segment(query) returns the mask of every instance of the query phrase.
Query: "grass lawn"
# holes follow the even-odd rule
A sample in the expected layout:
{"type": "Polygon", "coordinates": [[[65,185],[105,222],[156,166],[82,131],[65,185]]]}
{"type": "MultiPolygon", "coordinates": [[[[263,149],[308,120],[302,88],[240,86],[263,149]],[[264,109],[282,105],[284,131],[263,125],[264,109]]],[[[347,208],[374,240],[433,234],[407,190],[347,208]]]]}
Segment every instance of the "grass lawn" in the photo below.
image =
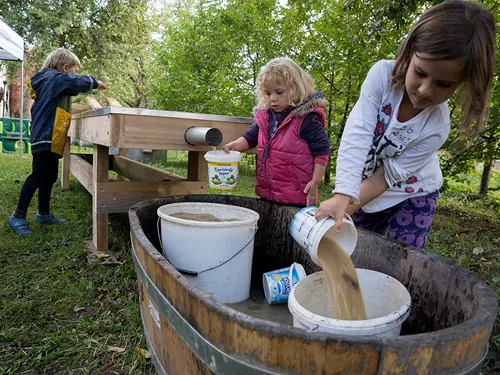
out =
{"type": "MultiPolygon", "coordinates": [[[[35,234],[22,240],[7,226],[7,219],[15,207],[21,186],[30,171],[31,158],[0,154],[0,194],[2,201],[0,209],[0,329],[0,374],[154,374],[154,368],[138,349],[146,349],[143,339],[137,296],[135,273],[130,255],[128,219],[126,214],[110,215],[109,248],[122,264],[118,266],[88,266],[83,255],[86,243],[92,236],[91,195],[72,177],[70,191],[62,192],[58,184],[53,189],[52,212],[69,220],[65,225],[42,227],[34,223],[36,208],[36,195],[28,216],[35,234]]],[[[459,190],[445,193],[440,203],[429,245],[435,252],[458,262],[475,273],[499,293],[500,290],[500,261],[497,256],[500,243],[500,197],[486,201],[474,200],[472,194],[459,190]]],[[[244,162],[238,188],[230,194],[253,196],[254,176],[251,158],[244,162]]],[[[497,324],[491,343],[489,357],[484,370],[485,374],[500,371],[500,330],[497,324]]],[[[169,153],[169,162],[164,167],[185,174],[185,162],[182,154],[172,161],[173,154],[169,153]]],[[[328,197],[331,189],[323,185],[320,190],[322,199],[328,197]]]]}

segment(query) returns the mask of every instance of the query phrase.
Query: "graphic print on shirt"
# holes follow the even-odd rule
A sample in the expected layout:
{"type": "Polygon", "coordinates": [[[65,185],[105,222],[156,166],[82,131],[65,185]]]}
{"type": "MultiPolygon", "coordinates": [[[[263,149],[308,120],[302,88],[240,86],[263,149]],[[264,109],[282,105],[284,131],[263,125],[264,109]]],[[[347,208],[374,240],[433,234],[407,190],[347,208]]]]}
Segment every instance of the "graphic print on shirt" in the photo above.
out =
{"type": "MultiPolygon", "coordinates": [[[[393,107],[391,102],[381,105],[377,117],[377,122],[374,131],[372,144],[370,148],[363,172],[363,179],[371,176],[376,168],[380,164],[376,161],[383,159],[393,157],[400,155],[402,151],[415,137],[413,126],[404,125],[400,127],[397,126],[391,127],[390,133],[386,134],[388,126],[392,119],[393,113],[393,107]]],[[[412,175],[404,181],[393,184],[393,186],[403,190],[407,193],[414,193],[417,188],[407,185],[412,185],[418,182],[418,176],[412,175]]],[[[420,185],[417,192],[424,191],[420,185]]]]}
{"type": "Polygon", "coordinates": [[[363,179],[372,175],[376,167],[376,160],[382,151],[388,147],[398,147],[384,135],[392,118],[393,110],[391,102],[381,106],[377,115],[377,121],[374,133],[372,144],[369,151],[363,172],[363,179]]]}

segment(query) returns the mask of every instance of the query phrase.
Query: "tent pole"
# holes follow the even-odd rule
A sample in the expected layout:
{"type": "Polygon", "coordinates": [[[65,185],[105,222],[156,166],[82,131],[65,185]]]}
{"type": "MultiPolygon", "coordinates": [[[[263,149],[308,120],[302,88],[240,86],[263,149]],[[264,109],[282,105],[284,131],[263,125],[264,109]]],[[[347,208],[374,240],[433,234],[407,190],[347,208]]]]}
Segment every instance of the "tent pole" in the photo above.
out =
{"type": "Polygon", "coordinates": [[[3,82],[3,89],[4,94],[2,102],[2,117],[6,117],[6,107],[7,91],[6,84],[7,86],[7,82],[5,79],[3,82]]]}
{"type": "Polygon", "coordinates": [[[21,71],[20,75],[21,77],[20,82],[21,80],[20,93],[20,158],[22,158],[23,152],[23,145],[24,147],[23,138],[23,114],[24,88],[23,90],[24,82],[24,60],[22,60],[21,63],[21,71]]]}

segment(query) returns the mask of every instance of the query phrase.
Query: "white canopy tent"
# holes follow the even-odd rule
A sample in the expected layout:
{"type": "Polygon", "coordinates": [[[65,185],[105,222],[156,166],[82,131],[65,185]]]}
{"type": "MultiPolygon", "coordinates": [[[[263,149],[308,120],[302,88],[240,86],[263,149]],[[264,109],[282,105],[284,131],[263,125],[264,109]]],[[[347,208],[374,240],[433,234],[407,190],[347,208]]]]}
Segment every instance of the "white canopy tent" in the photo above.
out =
{"type": "Polygon", "coordinates": [[[18,61],[21,63],[20,84],[20,157],[22,157],[23,147],[23,122],[24,88],[23,90],[24,82],[24,39],[20,36],[0,18],[0,60],[18,61]]]}

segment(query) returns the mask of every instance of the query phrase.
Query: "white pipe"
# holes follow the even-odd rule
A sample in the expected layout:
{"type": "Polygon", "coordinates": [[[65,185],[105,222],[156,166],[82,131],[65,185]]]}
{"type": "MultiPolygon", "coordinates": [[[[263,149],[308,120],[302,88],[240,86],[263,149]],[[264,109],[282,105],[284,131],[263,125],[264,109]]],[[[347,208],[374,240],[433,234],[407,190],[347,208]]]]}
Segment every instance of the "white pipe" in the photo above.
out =
{"type": "Polygon", "coordinates": [[[24,62],[25,61],[21,60],[21,74],[20,99],[20,158],[22,158],[23,152],[23,145],[24,147],[23,138],[23,110],[24,88],[23,90],[24,82],[24,62]]]}
{"type": "Polygon", "coordinates": [[[185,140],[188,144],[196,146],[218,146],[222,144],[223,138],[222,132],[218,128],[200,127],[191,127],[186,130],[185,135],[185,140]]]}

